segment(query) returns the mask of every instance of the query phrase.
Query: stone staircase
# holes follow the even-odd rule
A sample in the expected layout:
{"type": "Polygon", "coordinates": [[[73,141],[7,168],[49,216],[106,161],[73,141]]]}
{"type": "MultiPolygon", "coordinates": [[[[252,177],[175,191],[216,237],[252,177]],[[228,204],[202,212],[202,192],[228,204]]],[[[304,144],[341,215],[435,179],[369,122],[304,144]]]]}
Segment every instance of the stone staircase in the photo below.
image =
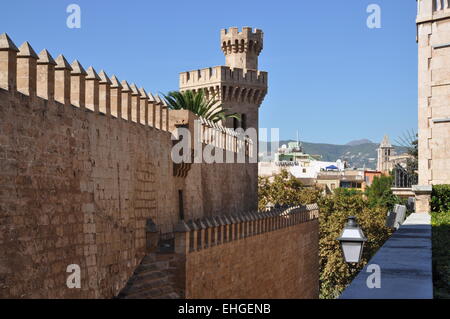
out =
{"type": "Polygon", "coordinates": [[[179,299],[180,295],[174,290],[173,279],[171,273],[172,268],[171,262],[174,257],[173,253],[161,252],[157,252],[146,255],[139,266],[138,266],[126,285],[122,290],[117,297],[119,299],[179,299]]]}

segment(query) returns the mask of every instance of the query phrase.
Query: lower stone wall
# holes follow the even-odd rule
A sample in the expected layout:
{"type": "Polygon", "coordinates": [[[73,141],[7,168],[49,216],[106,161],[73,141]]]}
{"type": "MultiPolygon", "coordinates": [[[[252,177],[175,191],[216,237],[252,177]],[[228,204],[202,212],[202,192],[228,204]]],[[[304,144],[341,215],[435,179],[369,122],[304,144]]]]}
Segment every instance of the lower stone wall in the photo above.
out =
{"type": "Polygon", "coordinates": [[[319,278],[318,241],[319,228],[318,219],[308,221],[287,227],[242,238],[196,251],[188,252],[182,259],[185,264],[185,291],[186,298],[235,298],[239,299],[256,298],[288,298],[292,299],[307,298],[319,298],[319,278]]]}

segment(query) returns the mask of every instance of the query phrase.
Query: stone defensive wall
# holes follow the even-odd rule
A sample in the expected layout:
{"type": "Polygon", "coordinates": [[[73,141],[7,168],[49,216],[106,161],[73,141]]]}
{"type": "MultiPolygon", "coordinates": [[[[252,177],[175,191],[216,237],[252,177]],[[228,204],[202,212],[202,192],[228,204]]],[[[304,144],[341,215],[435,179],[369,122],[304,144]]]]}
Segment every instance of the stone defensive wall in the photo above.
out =
{"type": "Polygon", "coordinates": [[[176,226],[175,247],[178,263],[176,277],[179,290],[184,292],[186,298],[308,298],[318,298],[319,290],[319,261],[318,257],[319,211],[317,204],[311,205],[276,209],[266,212],[251,212],[240,214],[223,215],[182,222],[176,226]]]}
{"type": "Polygon", "coordinates": [[[69,65],[63,55],[54,60],[48,51],[44,50],[38,55],[26,41],[19,50],[5,33],[0,38],[0,298],[109,298],[117,295],[146,253],[146,225],[151,221],[156,225],[161,237],[173,237],[173,228],[180,219],[195,219],[232,212],[256,210],[257,200],[257,164],[248,164],[253,147],[250,142],[217,125],[197,118],[191,112],[169,110],[162,100],[143,89],[89,67],[86,71],[78,60],[69,65]],[[230,164],[185,163],[177,164],[172,161],[171,150],[177,142],[174,131],[182,127],[192,130],[195,119],[201,122],[203,147],[215,133],[214,141],[233,153],[245,150],[247,162],[230,164]],[[68,265],[79,265],[81,270],[81,289],[69,289],[66,284],[68,265]]]}

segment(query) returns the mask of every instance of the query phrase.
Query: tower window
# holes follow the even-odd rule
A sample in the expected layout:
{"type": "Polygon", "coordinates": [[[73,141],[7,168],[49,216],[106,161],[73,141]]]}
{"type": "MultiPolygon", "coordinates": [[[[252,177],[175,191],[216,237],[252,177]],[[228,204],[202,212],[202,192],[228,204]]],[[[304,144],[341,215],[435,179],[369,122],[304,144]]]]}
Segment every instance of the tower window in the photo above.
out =
{"type": "Polygon", "coordinates": [[[241,126],[245,131],[247,128],[247,121],[246,114],[241,114],[241,126]]]}

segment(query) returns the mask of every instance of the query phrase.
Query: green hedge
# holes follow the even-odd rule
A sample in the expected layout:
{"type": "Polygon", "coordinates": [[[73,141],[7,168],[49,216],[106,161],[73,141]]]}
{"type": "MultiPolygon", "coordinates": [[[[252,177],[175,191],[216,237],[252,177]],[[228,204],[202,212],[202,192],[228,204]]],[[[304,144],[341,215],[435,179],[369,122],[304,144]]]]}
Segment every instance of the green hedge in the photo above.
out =
{"type": "Polygon", "coordinates": [[[448,248],[450,245],[450,212],[439,212],[441,213],[434,212],[432,215],[432,249],[433,271],[433,278],[434,298],[439,299],[450,299],[450,255],[448,252],[448,248]]]}
{"type": "Polygon", "coordinates": [[[446,212],[450,211],[450,185],[446,184],[448,185],[434,185],[433,187],[431,203],[431,207],[433,212],[446,212]]]}

